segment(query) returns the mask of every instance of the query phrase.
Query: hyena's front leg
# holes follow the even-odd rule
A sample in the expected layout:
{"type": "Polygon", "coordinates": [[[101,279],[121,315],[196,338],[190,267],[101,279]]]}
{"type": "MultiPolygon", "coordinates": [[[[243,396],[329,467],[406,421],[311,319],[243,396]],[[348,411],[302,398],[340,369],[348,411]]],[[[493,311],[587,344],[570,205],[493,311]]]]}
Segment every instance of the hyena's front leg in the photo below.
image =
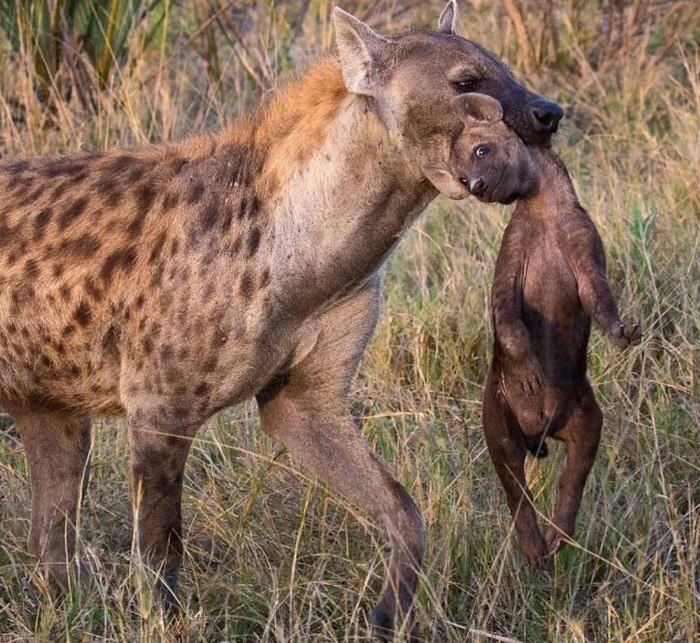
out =
{"type": "Polygon", "coordinates": [[[32,490],[32,516],[29,537],[29,548],[47,568],[53,578],[65,589],[69,587],[75,544],[76,518],[81,488],[87,481],[90,440],[90,423],[88,419],[65,416],[56,413],[14,413],[13,416],[26,451],[32,490]]]}
{"type": "Polygon", "coordinates": [[[191,438],[177,436],[156,428],[157,424],[131,418],[129,422],[131,448],[134,519],[136,527],[136,542],[140,556],[158,576],[158,589],[168,608],[176,607],[176,593],[179,568],[182,556],[181,511],[182,486],[185,463],[191,443],[191,438]]]}
{"type": "Polygon", "coordinates": [[[408,493],[386,470],[372,452],[347,411],[348,389],[376,320],[376,293],[373,288],[337,306],[321,320],[320,337],[312,352],[280,381],[258,395],[263,429],[287,448],[294,459],[310,470],[346,500],[376,519],[387,531],[392,547],[388,576],[378,604],[373,613],[373,621],[382,636],[388,636],[395,626],[403,623],[409,616],[425,546],[425,526],[420,511],[408,493]]]}

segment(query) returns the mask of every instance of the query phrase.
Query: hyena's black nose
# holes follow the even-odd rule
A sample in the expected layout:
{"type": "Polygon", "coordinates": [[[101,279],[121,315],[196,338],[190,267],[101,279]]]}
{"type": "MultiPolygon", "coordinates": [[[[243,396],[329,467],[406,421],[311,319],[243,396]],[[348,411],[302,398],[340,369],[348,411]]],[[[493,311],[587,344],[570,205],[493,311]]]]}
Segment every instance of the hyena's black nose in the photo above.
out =
{"type": "Polygon", "coordinates": [[[542,99],[536,102],[531,106],[530,111],[531,120],[535,129],[540,132],[545,133],[553,133],[557,131],[559,121],[563,116],[563,111],[555,102],[542,99]]]}
{"type": "Polygon", "coordinates": [[[486,184],[483,178],[479,178],[471,180],[469,187],[470,193],[474,196],[478,197],[483,195],[486,189],[486,184]]]}

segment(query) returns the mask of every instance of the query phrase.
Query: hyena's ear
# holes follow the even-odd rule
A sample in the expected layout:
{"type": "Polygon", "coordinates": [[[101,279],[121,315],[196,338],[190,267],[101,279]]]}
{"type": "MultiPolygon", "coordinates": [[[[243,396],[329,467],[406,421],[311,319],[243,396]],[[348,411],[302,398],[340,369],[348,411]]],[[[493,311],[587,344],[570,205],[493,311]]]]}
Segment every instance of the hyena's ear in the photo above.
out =
{"type": "Polygon", "coordinates": [[[456,0],[449,0],[449,1],[443,10],[438,21],[437,32],[441,34],[452,35],[456,34],[458,10],[456,0]]]}
{"type": "Polygon", "coordinates": [[[347,88],[350,92],[368,95],[373,95],[380,84],[382,74],[378,70],[387,50],[392,45],[391,41],[376,33],[368,26],[350,14],[337,7],[333,10],[333,18],[336,31],[336,37],[344,81],[347,88]]]}
{"type": "Polygon", "coordinates": [[[477,93],[466,93],[455,97],[452,101],[452,105],[461,120],[468,124],[475,122],[473,121],[497,122],[503,119],[503,110],[499,101],[491,96],[477,93]]]}
{"type": "Polygon", "coordinates": [[[468,188],[451,173],[447,166],[438,166],[424,166],[422,170],[425,176],[440,193],[454,200],[460,200],[466,198],[469,194],[468,188]]]}

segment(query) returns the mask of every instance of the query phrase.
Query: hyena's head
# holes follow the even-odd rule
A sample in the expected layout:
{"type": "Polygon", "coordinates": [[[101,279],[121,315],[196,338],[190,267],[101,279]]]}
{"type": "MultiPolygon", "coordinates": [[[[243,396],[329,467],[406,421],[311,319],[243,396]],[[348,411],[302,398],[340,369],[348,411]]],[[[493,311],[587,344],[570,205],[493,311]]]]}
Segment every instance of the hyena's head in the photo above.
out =
{"type": "Polygon", "coordinates": [[[371,109],[375,111],[402,149],[421,165],[437,163],[441,154],[445,160],[451,141],[461,132],[462,124],[452,108],[451,101],[457,95],[476,92],[494,97],[502,105],[504,122],[526,142],[536,144],[547,143],[556,130],[563,113],[558,105],[531,92],[517,82],[504,63],[475,43],[455,34],[457,11],[455,0],[450,0],[439,19],[437,32],[411,31],[391,36],[379,35],[365,24],[336,7],[334,13],[338,47],[345,84],[349,92],[366,96],[371,109]]]}
{"type": "Polygon", "coordinates": [[[495,99],[484,94],[470,93],[457,96],[451,103],[464,125],[463,131],[453,143],[447,163],[431,167],[424,167],[424,173],[442,193],[454,199],[460,199],[470,194],[485,202],[511,203],[518,198],[532,196],[539,188],[539,167],[527,147],[513,130],[504,123],[502,105],[495,99]]]}

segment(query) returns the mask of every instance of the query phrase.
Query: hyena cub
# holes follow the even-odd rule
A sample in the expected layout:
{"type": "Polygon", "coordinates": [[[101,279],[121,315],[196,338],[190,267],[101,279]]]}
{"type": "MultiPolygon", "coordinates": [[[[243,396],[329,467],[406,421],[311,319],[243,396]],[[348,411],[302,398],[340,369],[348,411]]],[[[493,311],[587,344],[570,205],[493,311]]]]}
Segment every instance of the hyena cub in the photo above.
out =
{"type": "Polygon", "coordinates": [[[423,169],[426,175],[442,194],[454,199],[462,199],[471,194],[486,202],[512,203],[516,199],[534,194],[538,187],[539,174],[529,151],[520,138],[503,120],[504,113],[500,102],[486,94],[468,93],[457,96],[452,101],[453,107],[464,124],[464,128],[452,145],[448,162],[442,165],[423,169]]]}
{"type": "Polygon", "coordinates": [[[638,325],[622,321],[605,274],[605,258],[601,240],[591,219],[579,202],[564,164],[550,148],[527,148],[500,120],[500,105],[478,101],[489,113],[489,120],[461,137],[453,147],[448,170],[480,200],[506,202],[520,198],[505,232],[496,265],[491,304],[494,333],[494,351],[483,404],[483,425],[490,454],[506,494],[518,534],[521,551],[529,565],[539,569],[573,532],[583,490],[597,450],[602,424],[602,414],[586,376],[586,355],[592,317],[614,344],[622,348],[640,341],[638,325]],[[567,449],[567,463],[559,483],[558,500],[546,539],[541,534],[525,478],[524,463],[527,451],[542,458],[546,453],[547,436],[565,442],[567,449]],[[516,167],[512,162],[513,149],[519,160],[516,167]]]}

